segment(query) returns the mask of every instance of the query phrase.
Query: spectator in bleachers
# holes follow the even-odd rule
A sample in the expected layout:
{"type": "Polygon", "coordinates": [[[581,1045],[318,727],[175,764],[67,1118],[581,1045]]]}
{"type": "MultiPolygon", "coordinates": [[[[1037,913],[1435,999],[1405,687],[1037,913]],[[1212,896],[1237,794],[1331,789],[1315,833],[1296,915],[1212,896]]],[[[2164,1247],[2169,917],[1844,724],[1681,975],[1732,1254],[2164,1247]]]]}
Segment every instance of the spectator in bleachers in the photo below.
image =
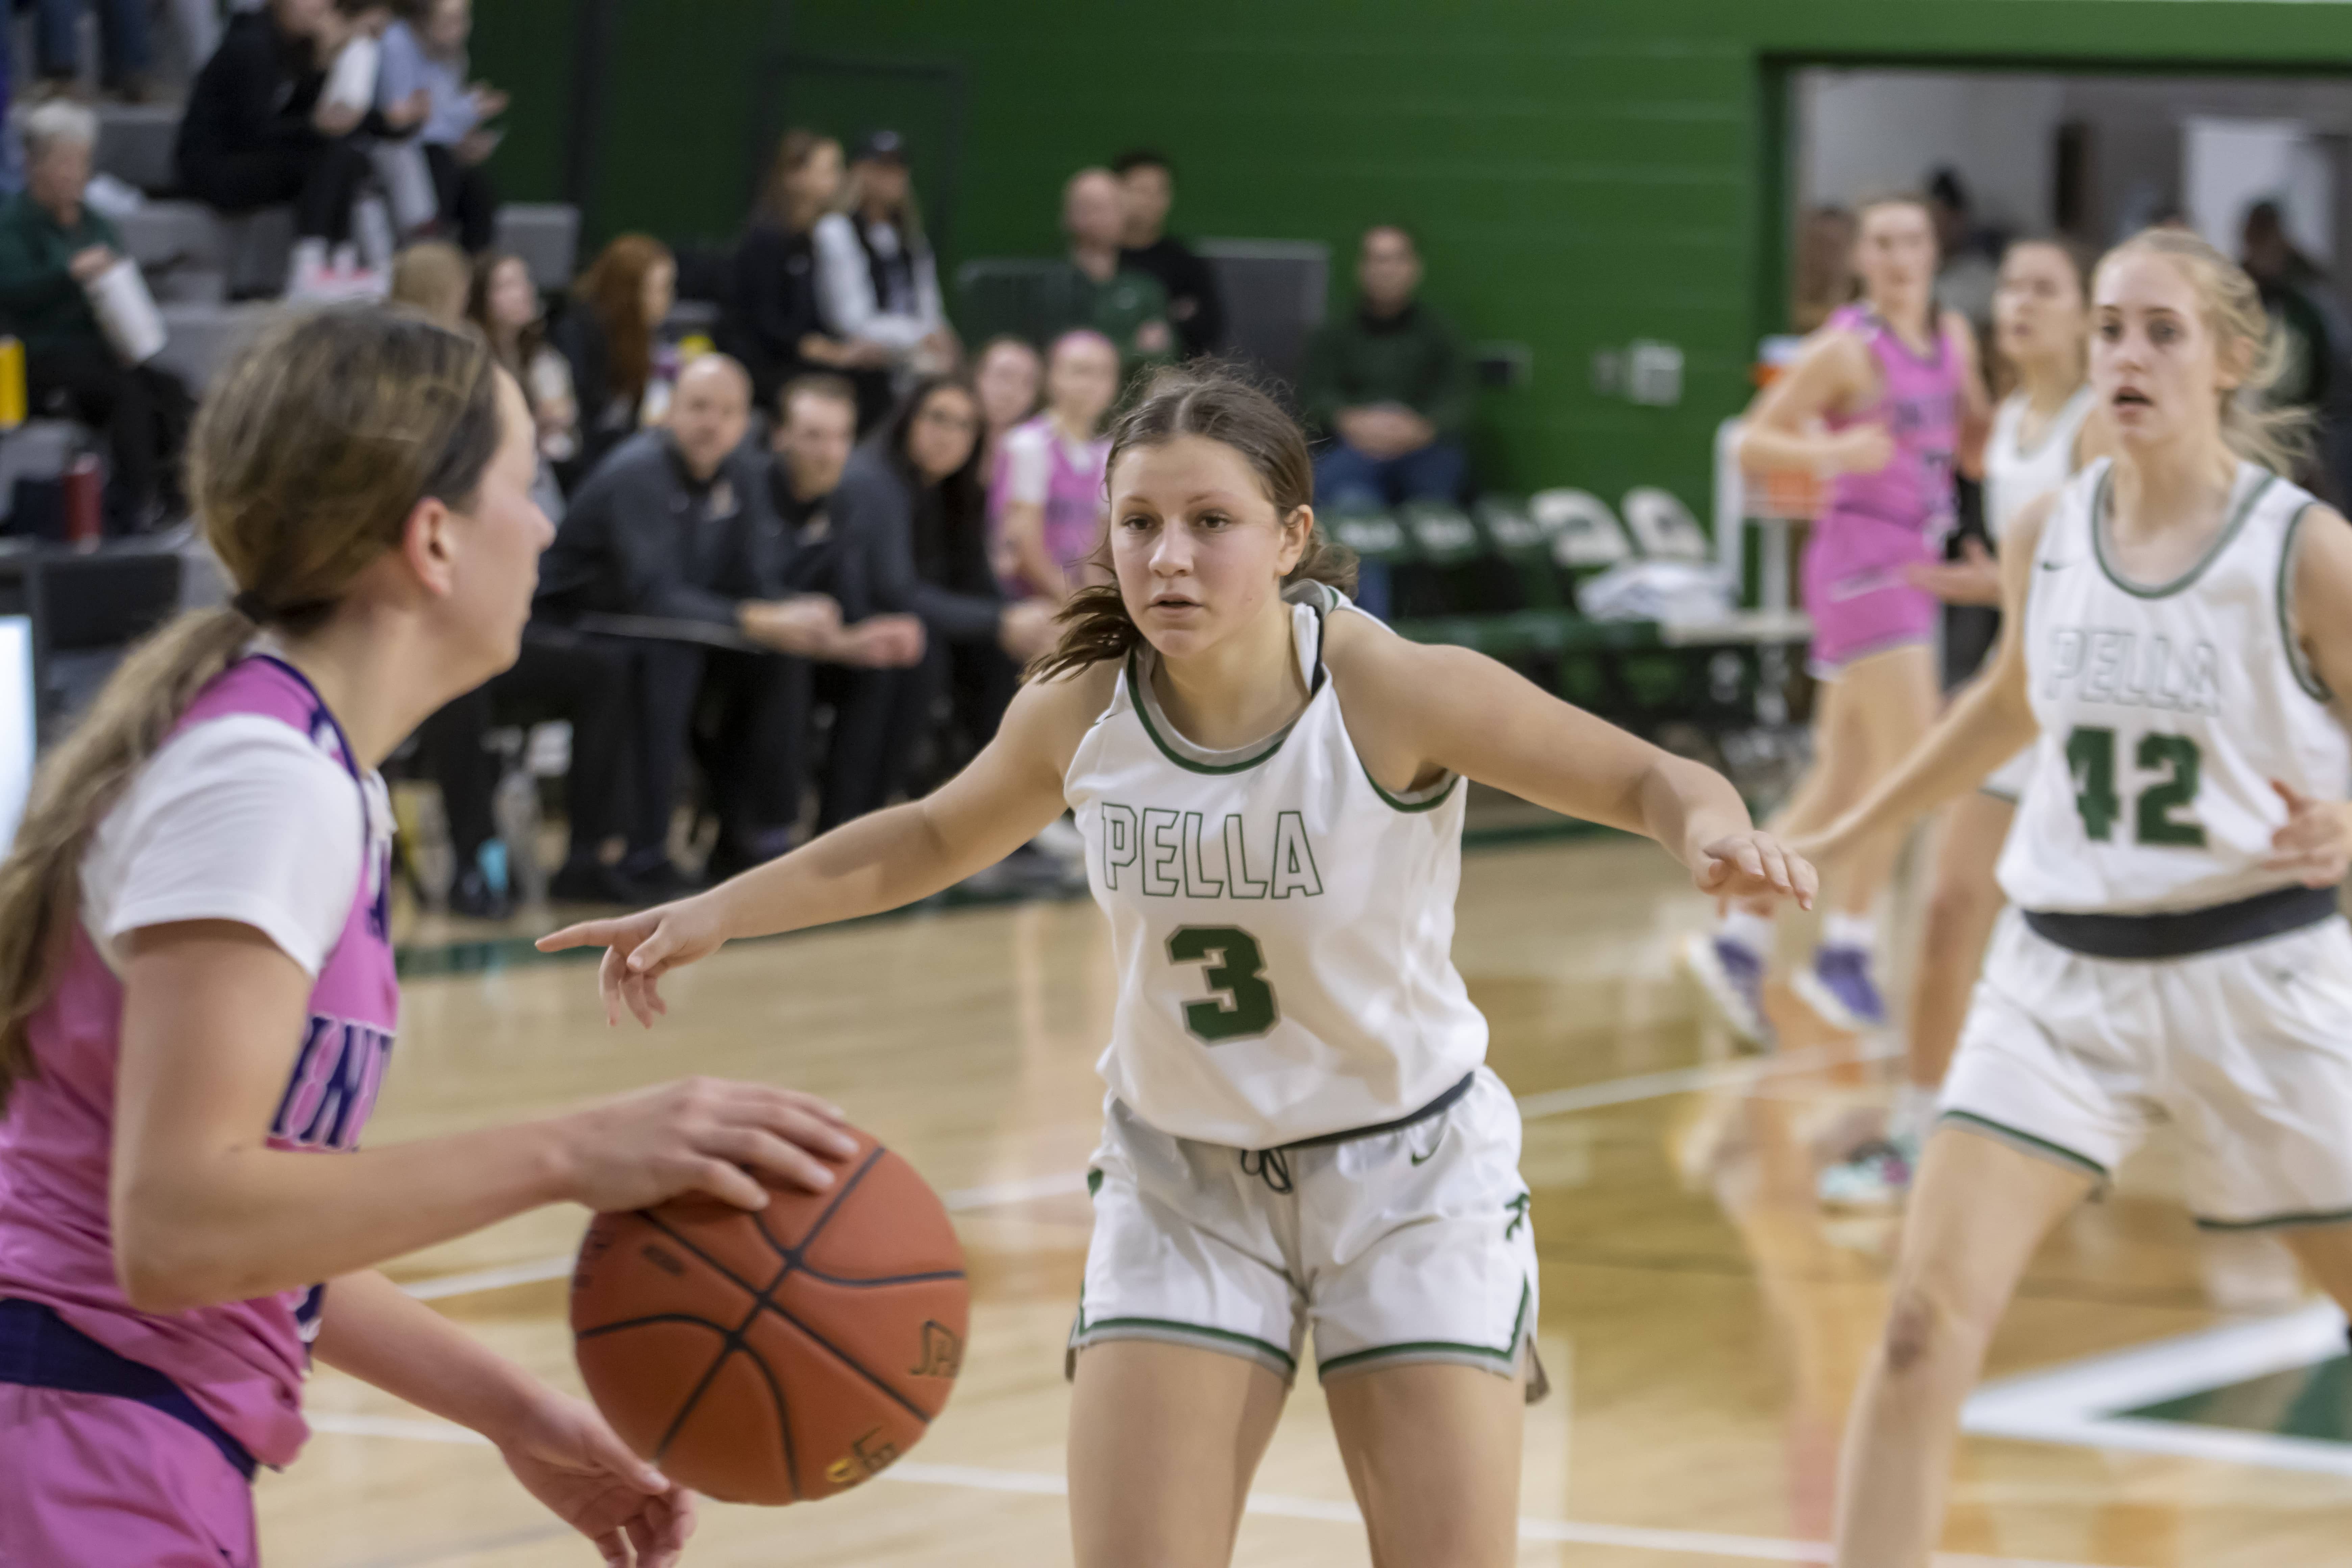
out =
{"type": "Polygon", "coordinates": [[[2352,331],[2322,268],[2294,243],[2281,204],[2266,198],[2248,205],[2242,224],[2242,265],[2255,283],[2284,358],[2280,373],[2264,391],[2269,406],[2304,408],[2314,420],[2317,439],[2298,458],[2294,480],[2339,503],[2352,489],[2352,331]]]}
{"type": "Polygon", "coordinates": [[[1087,574],[1087,562],[1103,542],[1108,507],[1106,475],[1109,444],[1102,425],[1119,391],[1119,358],[1116,348],[1099,333],[1081,328],[1056,340],[1047,360],[1045,412],[1007,433],[992,474],[989,500],[993,563],[1008,593],[1061,603],[1076,588],[1108,578],[1087,574]]]}
{"type": "Polygon", "coordinates": [[[467,82],[467,46],[473,24],[472,0],[404,0],[403,15],[384,30],[375,97],[379,110],[394,117],[420,93],[426,107],[413,137],[427,165],[436,203],[438,229],[471,254],[478,254],[492,243],[498,200],[483,165],[496,147],[499,135],[484,124],[505,110],[509,96],[486,83],[467,82]]]}
{"type": "Polygon", "coordinates": [[[1099,332],[1118,348],[1127,369],[1173,359],[1177,342],[1169,322],[1169,298],[1157,278],[1145,271],[1120,270],[1121,241],[1126,230],[1126,199],[1118,177],[1105,168],[1086,168],[1074,174],[1064,188],[1063,226],[1068,243],[1068,268],[1046,279],[1046,336],[1083,327],[1099,332]]]}
{"type": "Polygon", "coordinates": [[[1168,300],[1168,316],[1185,358],[1218,352],[1224,341],[1225,328],[1222,300],[1212,267],[1181,240],[1166,232],[1165,225],[1173,199],[1172,167],[1164,154],[1139,150],[1124,153],[1111,165],[1121,184],[1125,215],[1119,263],[1123,268],[1149,273],[1160,283],[1168,300]]]}
{"type": "Polygon", "coordinates": [[[388,300],[418,310],[439,324],[456,331],[464,328],[471,286],[471,268],[463,252],[443,241],[425,240],[405,247],[393,258],[388,300]]]}
{"type": "Polygon", "coordinates": [[[70,94],[78,85],[80,68],[79,26],[81,12],[87,7],[96,16],[100,51],[100,88],[129,104],[143,103],[151,94],[152,47],[147,0],[35,0],[35,47],[40,93],[47,98],[70,94]]]}
{"type": "Polygon", "coordinates": [[[539,432],[541,455],[545,463],[556,466],[569,461],[578,451],[578,406],[568,360],[547,341],[541,298],[525,260],[510,253],[492,251],[475,258],[466,312],[468,320],[485,335],[500,363],[520,382],[530,404],[539,432]]]}
{"type": "Polygon", "coordinates": [[[328,69],[339,54],[382,20],[383,6],[330,0],[271,0],[264,9],[235,16],[192,86],[176,139],[175,160],[182,184],[191,195],[225,214],[240,215],[278,205],[293,205],[297,236],[290,291],[301,296],[324,287],[334,251],[351,239],[354,205],[372,168],[359,132],[396,131],[382,115],[355,110],[326,97],[328,69]]]}
{"type": "Polygon", "coordinates": [[[879,365],[846,367],[859,390],[862,428],[887,413],[895,392],[915,376],[944,371],[957,363],[961,348],[945,317],[934,256],[925,237],[902,138],[887,130],[873,132],[859,143],[852,158],[842,208],[823,217],[814,227],[817,297],[826,330],[879,365]]]}
{"type": "Polygon", "coordinates": [[[84,202],[98,131],[97,116],[86,106],[56,99],[26,115],[22,127],[27,155],[27,187],[0,207],[0,321],[25,343],[27,399],[33,412],[74,418],[105,433],[111,472],[105,500],[109,531],[120,533],[145,529],[178,509],[176,462],[192,416],[190,396],[177,378],[159,367],[126,364],[105,337],[86,290],[89,284],[121,258],[124,246],[116,226],[84,202]]]}
{"type": "Polygon", "coordinates": [[[1471,364],[1451,323],[1416,297],[1423,271],[1413,237],[1400,226],[1380,225],[1367,230],[1360,246],[1357,307],[1319,327],[1310,342],[1299,392],[1302,411],[1332,439],[1317,458],[1316,491],[1319,504],[1379,506],[1416,499],[1455,499],[1463,488],[1467,460],[1463,440],[1472,405],[1471,364]]]}
{"type": "Polygon", "coordinates": [[[1990,356],[1993,300],[2004,241],[2000,235],[1977,222],[1965,187],[1957,171],[1945,166],[1933,172],[1927,184],[1928,213],[1935,226],[1940,259],[1935,287],[1937,302],[1967,318],[1977,336],[1980,352],[1990,356]]]}
{"type": "Polygon", "coordinates": [[[541,564],[537,610],[551,625],[574,624],[583,614],[640,617],[642,635],[630,638],[638,674],[640,811],[624,875],[650,889],[672,879],[665,845],[687,749],[699,739],[721,830],[709,872],[727,876],[787,847],[804,783],[810,660],[852,660],[866,651],[856,634],[843,631],[841,605],[828,595],[793,594],[785,584],[795,542],[772,511],[765,455],[748,446],[749,378],[730,357],[713,353],[696,359],[681,373],[667,427],[642,431],[616,447],[581,487],[541,564]]]}
{"type": "Polygon", "coordinates": [[[1017,335],[1003,334],[989,340],[975,363],[973,380],[984,421],[981,450],[981,473],[992,476],[1003,437],[1014,426],[1030,418],[1039,407],[1044,363],[1034,345],[1017,335]]]}
{"type": "Polygon", "coordinates": [[[895,611],[921,620],[928,642],[920,663],[902,671],[870,671],[853,676],[835,723],[822,827],[878,808],[907,785],[918,751],[933,734],[940,695],[952,696],[958,749],[966,754],[987,742],[1018,685],[1020,668],[1053,638],[1051,608],[1038,601],[1006,601],[989,564],[978,448],[982,417],[977,395],[963,379],[938,375],[919,381],[886,425],[862,443],[846,466],[829,510],[843,555],[843,614],[858,618],[895,611]]]}
{"type": "Polygon", "coordinates": [[[781,142],[759,202],[732,256],[730,279],[722,318],[720,347],[741,361],[752,376],[756,401],[771,407],[786,382],[813,370],[883,370],[890,355],[875,342],[848,342],[829,332],[819,300],[814,231],[840,197],[844,181],[843,153],[839,142],[807,130],[791,130],[781,142]]]}
{"type": "Polygon", "coordinates": [[[573,464],[578,475],[593,468],[604,455],[642,427],[661,422],[663,393],[656,376],[656,331],[675,302],[676,261],[667,246],[647,235],[625,234],[611,240],[574,287],[573,296],[551,332],[551,341],[569,363],[580,414],[581,450],[573,464]]]}

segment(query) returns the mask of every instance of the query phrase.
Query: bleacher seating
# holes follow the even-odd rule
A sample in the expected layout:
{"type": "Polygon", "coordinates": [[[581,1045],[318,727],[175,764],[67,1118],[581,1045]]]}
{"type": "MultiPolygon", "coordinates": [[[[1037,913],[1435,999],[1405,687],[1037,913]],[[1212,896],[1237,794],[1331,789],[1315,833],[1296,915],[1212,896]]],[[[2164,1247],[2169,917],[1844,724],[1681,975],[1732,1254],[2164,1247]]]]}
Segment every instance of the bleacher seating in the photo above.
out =
{"type": "Polygon", "coordinates": [[[100,136],[94,161],[95,168],[153,196],[175,192],[179,184],[173,153],[180,114],[178,105],[159,104],[128,105],[110,102],[99,105],[100,136]]]}
{"type": "Polygon", "coordinates": [[[576,273],[580,217],[578,208],[563,204],[508,204],[499,206],[493,244],[499,248],[513,252],[524,260],[534,281],[543,291],[568,288],[576,273]]]}

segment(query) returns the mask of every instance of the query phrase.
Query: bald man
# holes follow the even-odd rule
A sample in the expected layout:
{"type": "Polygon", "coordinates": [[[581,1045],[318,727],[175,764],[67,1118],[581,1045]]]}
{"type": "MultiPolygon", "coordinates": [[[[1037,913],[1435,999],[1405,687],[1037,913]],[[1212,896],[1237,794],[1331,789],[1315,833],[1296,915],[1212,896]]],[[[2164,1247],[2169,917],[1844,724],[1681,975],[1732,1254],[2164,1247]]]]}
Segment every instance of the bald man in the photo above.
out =
{"type": "Polygon", "coordinates": [[[1040,324],[1037,335],[1047,339],[1080,326],[1100,331],[1120,348],[1123,363],[1129,370],[1174,358],[1175,344],[1166,292],[1159,279],[1146,271],[1121,268],[1121,244],[1126,231],[1126,198],[1118,178],[1105,167],[1080,169],[1065,185],[1062,225],[1068,242],[1069,270],[1048,289],[1050,319],[1040,324]]]}
{"type": "Polygon", "coordinates": [[[628,645],[637,658],[641,751],[638,818],[624,875],[650,893],[684,885],[665,847],[686,749],[693,743],[708,761],[722,830],[709,874],[726,875],[786,848],[807,773],[810,660],[863,664],[903,662],[895,645],[845,632],[832,597],[788,591],[795,539],[772,510],[764,454],[748,446],[751,378],[733,359],[712,353],[689,363],[677,383],[667,427],[638,432],[611,451],[581,486],[542,563],[534,620],[570,626],[593,615],[593,627],[628,645]]]}

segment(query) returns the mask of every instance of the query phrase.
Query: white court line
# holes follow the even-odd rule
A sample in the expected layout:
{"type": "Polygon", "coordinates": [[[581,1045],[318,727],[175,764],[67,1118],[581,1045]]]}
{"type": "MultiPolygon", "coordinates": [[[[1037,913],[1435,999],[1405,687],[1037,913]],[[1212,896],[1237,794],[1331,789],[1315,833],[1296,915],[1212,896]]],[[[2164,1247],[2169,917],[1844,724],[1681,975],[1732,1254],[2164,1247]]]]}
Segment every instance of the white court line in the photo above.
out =
{"type": "MultiPolygon", "coordinates": [[[[1901,1054],[1899,1045],[1881,1040],[1853,1050],[1815,1046],[1774,1055],[1640,1075],[1521,1097],[1517,1102],[1524,1120],[1541,1120],[1675,1094],[1745,1085],[1773,1077],[1816,1070],[1856,1061],[1878,1061],[1901,1054]]],[[[571,1273],[574,1260],[567,1255],[415,1282],[403,1288],[417,1300],[435,1300],[563,1278],[571,1273]]],[[[1086,1187],[1086,1172],[1073,1171],[983,1184],[944,1194],[943,1204],[953,1214],[1081,1193],[1086,1187]]]]}
{"type": "Polygon", "coordinates": [[[1978,1435],[2124,1451],[2158,1454],[2352,1478],[2352,1446],[2316,1439],[2117,1415],[2192,1394],[2311,1365],[2345,1351],[2346,1319],[2332,1303],[2317,1303],[2285,1314],[2210,1328],[1984,1385],[1970,1398],[1962,1414],[1963,1430],[1978,1435]]]}
{"type": "MultiPolygon", "coordinates": [[[[1822,1563],[1832,1560],[1827,1542],[1703,1531],[1622,1526],[1525,1516],[1519,1521],[1520,1539],[1760,1562],[1822,1563]]],[[[881,1473],[879,1480],[1056,1498],[1066,1495],[1066,1479],[1059,1474],[904,1461],[881,1473]]],[[[324,1414],[311,1416],[311,1428],[319,1433],[482,1447],[488,1440],[467,1429],[439,1420],[324,1414]]],[[[1253,1491],[1244,1508],[1251,1514],[1361,1526],[1360,1514],[1352,1502],[1253,1491]]],[[[1944,1553],[1934,1560],[1946,1568],[2089,1568],[2084,1564],[1944,1553]]]]}

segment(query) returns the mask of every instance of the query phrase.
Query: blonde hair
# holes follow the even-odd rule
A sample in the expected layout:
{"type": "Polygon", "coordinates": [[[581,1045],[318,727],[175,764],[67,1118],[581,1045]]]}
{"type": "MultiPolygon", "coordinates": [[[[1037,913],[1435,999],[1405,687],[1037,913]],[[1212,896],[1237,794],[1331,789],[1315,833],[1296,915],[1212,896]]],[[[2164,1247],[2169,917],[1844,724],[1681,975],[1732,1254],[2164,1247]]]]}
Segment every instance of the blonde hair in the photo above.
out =
{"type": "Polygon", "coordinates": [[[388,297],[393,302],[414,307],[445,326],[457,326],[465,321],[472,282],[472,266],[462,250],[444,241],[424,240],[404,247],[393,257],[388,297]]]}
{"type": "Polygon", "coordinates": [[[399,542],[414,508],[427,496],[460,507],[476,492],[502,436],[495,361],[477,335],[445,330],[405,310],[346,308],[283,316],[247,344],[215,380],[197,415],[190,438],[189,492],[212,549],[238,590],[232,607],[185,613],[133,648],[79,722],[40,767],[13,847],[0,866],[0,1110],[16,1082],[34,1073],[27,1025],[50,996],[78,914],[79,866],[95,826],[198,694],[236,658],[261,624],[304,631],[328,620],[360,573],[399,542]]]}
{"type": "Polygon", "coordinates": [[[2098,263],[2098,272],[2133,252],[2163,258],[2191,287],[2200,298],[2204,321],[2216,339],[2216,361],[2242,375],[2237,387],[2220,393],[2219,405],[2221,434],[2227,446],[2242,458],[2283,476],[2294,474],[2310,451],[2313,418],[2309,409],[2271,405],[2268,397],[2287,370],[2290,349],[2283,334],[2275,331],[2254,281],[2243,269],[2194,231],[2167,226],[2146,229],[2110,250],[2098,263]]]}

